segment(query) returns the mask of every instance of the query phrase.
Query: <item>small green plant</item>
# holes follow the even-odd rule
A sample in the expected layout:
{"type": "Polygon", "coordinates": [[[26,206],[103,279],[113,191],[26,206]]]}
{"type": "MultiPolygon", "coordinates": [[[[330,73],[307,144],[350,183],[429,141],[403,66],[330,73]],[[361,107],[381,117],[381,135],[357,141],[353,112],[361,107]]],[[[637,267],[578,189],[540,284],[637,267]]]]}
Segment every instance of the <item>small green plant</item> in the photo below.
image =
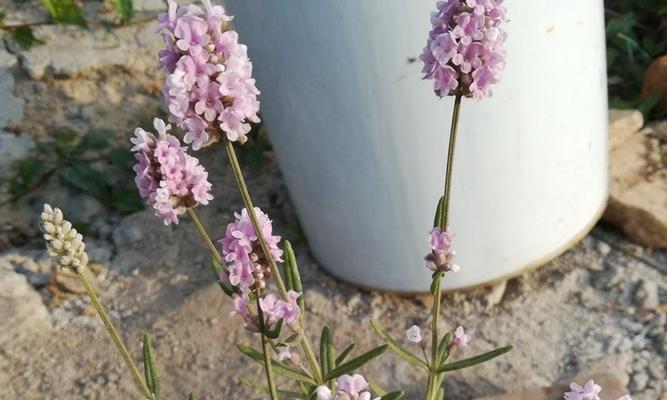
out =
{"type": "Polygon", "coordinates": [[[91,132],[83,136],[70,132],[61,132],[55,135],[55,139],[41,142],[36,145],[34,151],[24,158],[17,161],[14,167],[14,173],[7,182],[9,192],[11,197],[9,201],[13,202],[45,184],[53,177],[57,177],[64,185],[92,196],[103,204],[123,212],[131,212],[143,209],[142,202],[134,185],[130,173],[131,166],[134,160],[129,148],[122,146],[115,146],[110,143],[108,132],[91,132]]]}
{"type": "Polygon", "coordinates": [[[609,85],[609,98],[611,107],[625,109],[632,108],[641,110],[646,118],[659,117],[656,107],[660,99],[659,95],[640,98],[640,93],[646,69],[651,62],[658,57],[667,53],[667,3],[663,1],[649,0],[606,0],[606,24],[607,54],[609,85]]]}
{"type": "MultiPolygon", "coordinates": [[[[48,11],[52,19],[48,21],[20,22],[21,23],[6,23],[7,12],[0,9],[0,29],[7,31],[21,48],[28,49],[35,45],[45,43],[34,35],[33,27],[52,24],[69,25],[75,25],[84,28],[88,28],[88,23],[84,16],[84,11],[80,0],[42,0],[42,4],[48,11]]],[[[133,0],[110,0],[109,2],[115,11],[120,23],[126,23],[133,17],[133,0]]]]}

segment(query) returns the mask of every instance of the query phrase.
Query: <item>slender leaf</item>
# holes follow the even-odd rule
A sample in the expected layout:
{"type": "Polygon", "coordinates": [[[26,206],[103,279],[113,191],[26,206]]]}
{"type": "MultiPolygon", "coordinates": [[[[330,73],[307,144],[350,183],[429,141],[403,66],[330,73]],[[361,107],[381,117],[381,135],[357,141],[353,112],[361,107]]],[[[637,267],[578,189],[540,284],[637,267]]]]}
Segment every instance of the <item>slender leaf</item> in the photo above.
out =
{"type": "Polygon", "coordinates": [[[188,397],[188,400],[198,400],[198,398],[196,394],[191,392],[188,397]]]}
{"type": "MultiPolygon", "coordinates": [[[[246,378],[242,378],[239,382],[258,391],[262,393],[269,394],[269,389],[267,386],[256,383],[246,378]]],[[[283,398],[290,398],[303,399],[304,395],[300,393],[281,389],[277,389],[278,394],[283,398]]]]}
{"type": "Polygon", "coordinates": [[[320,344],[320,361],[322,373],[323,376],[327,376],[328,373],[336,367],[335,358],[335,348],[333,340],[333,336],[331,331],[329,327],[325,326],[322,331],[321,335],[320,344]]]}
{"type": "Polygon", "coordinates": [[[436,372],[441,373],[451,371],[458,370],[480,364],[486,362],[490,360],[506,353],[512,350],[513,346],[506,346],[501,348],[490,351],[473,357],[458,361],[450,363],[444,365],[439,367],[436,372]]]}
{"type": "Polygon", "coordinates": [[[336,366],[340,365],[352,351],[355,347],[355,343],[352,343],[346,347],[340,355],[336,358],[335,363],[336,366]]]}
{"type": "Polygon", "coordinates": [[[76,25],[84,27],[87,25],[83,15],[83,10],[76,0],[42,0],[43,3],[49,11],[54,21],[58,23],[76,25]]]}
{"type": "Polygon", "coordinates": [[[439,344],[438,345],[437,354],[438,358],[438,365],[440,365],[446,360],[449,355],[448,349],[447,348],[452,339],[452,333],[448,332],[441,340],[439,344]]]}
{"type": "Polygon", "coordinates": [[[376,382],[372,380],[368,380],[369,387],[373,393],[374,393],[378,396],[383,396],[387,394],[387,392],[380,387],[376,382]]]}
{"type": "Polygon", "coordinates": [[[443,223],[442,219],[444,216],[444,196],[441,196],[436,207],[436,211],[434,219],[433,227],[439,227],[443,223]]]}
{"type": "Polygon", "coordinates": [[[133,0],[113,0],[113,4],[123,23],[127,22],[132,18],[133,14],[133,0]]]}
{"type": "Polygon", "coordinates": [[[45,43],[44,42],[35,37],[32,29],[28,26],[19,26],[10,30],[12,37],[21,48],[25,50],[29,50],[32,46],[45,43]]]}
{"type": "Polygon", "coordinates": [[[211,265],[212,271],[216,280],[221,288],[228,296],[232,297],[236,293],[232,286],[227,283],[223,282],[220,278],[220,274],[222,271],[222,267],[218,261],[213,256],[211,260],[211,265]]]}
{"type": "Polygon", "coordinates": [[[271,339],[277,339],[280,335],[284,320],[281,318],[275,325],[273,329],[264,332],[265,336],[266,336],[271,339]]]}
{"type": "MultiPolygon", "coordinates": [[[[305,375],[302,371],[288,366],[276,360],[271,360],[271,362],[274,372],[281,375],[294,380],[304,382],[309,384],[316,385],[316,382],[309,376],[305,375]]],[[[237,348],[245,355],[257,362],[263,365],[264,361],[262,353],[246,345],[237,345],[237,348]]]]}
{"type": "Polygon", "coordinates": [[[425,370],[429,372],[430,369],[426,362],[421,359],[400,345],[396,342],[382,329],[377,321],[371,320],[371,325],[378,335],[388,344],[390,349],[400,357],[409,363],[425,370]]]}
{"type": "Polygon", "coordinates": [[[325,380],[329,380],[334,379],[340,376],[354,371],[361,367],[370,361],[383,353],[390,347],[386,344],[375,348],[337,367],[331,371],[326,375],[325,380]]]}
{"type": "Polygon", "coordinates": [[[404,391],[396,391],[389,393],[381,397],[381,400],[398,400],[403,398],[405,394],[404,391]]]}
{"type": "Polygon", "coordinates": [[[436,292],[440,290],[440,285],[442,276],[444,275],[444,271],[438,271],[433,274],[432,279],[433,279],[430,288],[430,293],[435,296],[436,292]]]}
{"type": "Polygon", "coordinates": [[[143,341],[143,345],[144,367],[146,383],[150,391],[154,396],[154,400],[159,400],[160,386],[159,375],[156,363],[151,339],[148,335],[144,335],[143,341]]]}
{"type": "MultiPolygon", "coordinates": [[[[303,288],[301,278],[296,260],[291,244],[287,239],[284,243],[285,265],[287,266],[286,270],[290,271],[291,277],[291,283],[294,291],[299,292],[303,292],[303,288]]],[[[297,302],[301,310],[302,317],[305,313],[305,307],[304,300],[303,296],[298,296],[297,302]]]]}

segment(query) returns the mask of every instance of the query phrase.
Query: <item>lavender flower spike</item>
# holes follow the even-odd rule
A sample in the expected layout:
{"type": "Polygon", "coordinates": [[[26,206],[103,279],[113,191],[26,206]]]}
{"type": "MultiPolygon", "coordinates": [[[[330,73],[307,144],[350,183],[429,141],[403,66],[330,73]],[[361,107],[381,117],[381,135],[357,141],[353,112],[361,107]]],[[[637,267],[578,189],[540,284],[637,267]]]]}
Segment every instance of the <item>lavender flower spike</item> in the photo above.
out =
{"type": "Polygon", "coordinates": [[[44,237],[49,255],[56,258],[60,267],[66,267],[77,270],[86,266],[88,262],[88,256],[85,250],[85,244],[82,236],[72,225],[69,221],[64,220],[62,211],[58,208],[52,208],[49,204],[45,204],[41,217],[42,222],[41,227],[44,233],[44,237]]]}
{"type": "Polygon", "coordinates": [[[210,193],[212,185],[207,180],[208,174],[197,159],[187,154],[176,137],[167,133],[171,126],[164,123],[161,119],[155,118],[153,122],[158,136],[139,128],[135,129],[135,136],[131,139],[132,147],[137,162],[133,168],[136,174],[135,180],[140,194],[155,211],[156,216],[161,217],[166,225],[173,223],[178,224],[178,216],[184,214],[187,208],[192,208],[200,204],[206,205],[213,197],[210,193]]]}
{"type": "Polygon", "coordinates": [[[490,86],[500,81],[500,73],[505,67],[505,52],[502,46],[507,36],[500,26],[505,20],[505,9],[501,4],[503,0],[445,0],[437,2],[437,9],[431,16],[432,28],[420,58],[424,63],[424,78],[434,80],[434,92],[439,96],[458,95],[478,99],[491,96],[490,86]]]}
{"type": "Polygon", "coordinates": [[[183,140],[195,150],[218,140],[223,131],[228,140],[244,143],[251,128],[248,122],[260,122],[257,114],[259,110],[258,92],[252,75],[252,65],[248,58],[246,46],[238,43],[238,34],[232,30],[223,31],[224,24],[232,19],[220,5],[212,6],[210,0],[203,0],[204,9],[196,5],[178,6],[174,0],[168,0],[168,11],[158,17],[166,48],[158,53],[161,68],[168,74],[163,91],[171,115],[169,120],[187,132],[183,140]]]}
{"type": "Polygon", "coordinates": [[[427,267],[434,272],[438,271],[447,272],[458,272],[460,268],[454,261],[455,251],[451,248],[452,240],[452,235],[449,229],[443,232],[440,228],[436,227],[430,231],[428,241],[431,252],[424,258],[427,262],[427,267]]]}
{"type": "MultiPolygon", "coordinates": [[[[602,390],[601,386],[596,384],[593,380],[589,380],[583,387],[575,383],[571,383],[570,388],[571,390],[564,394],[564,400],[600,400],[599,394],[602,390]]],[[[631,400],[630,395],[625,395],[617,400],[631,400]]]]}

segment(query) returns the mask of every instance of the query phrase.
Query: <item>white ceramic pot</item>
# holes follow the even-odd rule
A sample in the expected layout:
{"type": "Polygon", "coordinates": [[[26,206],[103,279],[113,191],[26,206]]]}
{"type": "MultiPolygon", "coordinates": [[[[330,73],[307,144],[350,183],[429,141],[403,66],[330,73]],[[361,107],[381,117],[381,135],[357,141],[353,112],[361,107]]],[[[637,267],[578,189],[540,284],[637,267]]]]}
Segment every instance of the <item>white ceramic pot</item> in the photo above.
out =
{"type": "MultiPolygon", "coordinates": [[[[278,161],[316,259],[334,275],[358,285],[404,292],[426,291],[431,278],[422,259],[427,251],[426,239],[442,188],[452,99],[439,100],[431,91],[431,82],[421,80],[420,61],[414,62],[425,43],[434,0],[293,0],[287,1],[227,0],[242,42],[247,43],[261,94],[263,116],[272,140],[278,161]]],[[[463,288],[509,277],[558,255],[582,237],[599,217],[607,198],[606,89],[605,45],[602,0],[507,0],[508,17],[507,65],[502,82],[494,87],[494,97],[478,102],[463,100],[454,170],[451,220],[460,272],[446,277],[445,288],[463,288]]]]}

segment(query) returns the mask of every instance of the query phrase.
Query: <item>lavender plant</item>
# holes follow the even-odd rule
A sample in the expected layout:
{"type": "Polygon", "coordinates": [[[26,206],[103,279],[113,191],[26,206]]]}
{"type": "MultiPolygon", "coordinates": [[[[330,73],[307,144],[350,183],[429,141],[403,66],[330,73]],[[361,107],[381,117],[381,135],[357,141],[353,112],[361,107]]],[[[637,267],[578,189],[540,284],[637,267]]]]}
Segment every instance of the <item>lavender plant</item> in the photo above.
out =
{"type": "Polygon", "coordinates": [[[467,359],[448,362],[455,349],[467,346],[471,339],[462,326],[439,337],[439,323],[441,299],[441,282],[446,273],[459,271],[460,267],[454,262],[455,252],[452,246],[453,236],[449,226],[449,214],[453,165],[459,116],[463,97],[479,100],[492,95],[491,86],[500,80],[500,74],[505,64],[505,53],[502,46],[507,35],[501,27],[505,20],[505,11],[501,0],[446,0],[437,2],[437,10],[431,14],[432,29],[429,33],[426,45],[420,57],[424,64],[423,70],[424,78],[432,80],[435,94],[439,97],[453,96],[454,100],[444,181],[444,193],[437,204],[433,228],[427,237],[430,251],[425,258],[428,269],[433,272],[430,291],[434,298],[432,317],[430,359],[418,325],[411,327],[406,333],[408,341],[419,344],[423,353],[422,357],[401,346],[373,320],[372,325],[375,330],[397,355],[413,365],[424,370],[428,375],[426,400],[444,400],[444,389],[442,385],[445,373],[486,362],[511,350],[511,346],[502,347],[467,359]]]}
{"type": "MultiPolygon", "coordinates": [[[[602,390],[601,386],[597,385],[593,380],[589,380],[583,387],[575,383],[571,383],[570,390],[564,394],[564,400],[600,400],[600,397],[598,395],[602,390]]],[[[631,400],[630,395],[625,395],[616,400],[631,400]]]]}
{"type": "MultiPolygon", "coordinates": [[[[433,79],[436,96],[455,96],[443,195],[437,207],[434,226],[429,235],[430,253],[425,257],[427,267],[434,273],[430,291],[434,297],[430,359],[419,326],[413,326],[406,332],[408,341],[419,344],[424,357],[413,353],[397,343],[373,320],[372,326],[386,343],[353,358],[354,343],[340,351],[336,348],[333,332],[326,326],[321,331],[318,358],[308,338],[302,282],[296,259],[290,243],[273,233],[272,220],[259,208],[254,206],[234,148],[246,142],[252,123],[258,122],[259,100],[246,47],[238,42],[238,34],[227,27],[231,18],[221,6],[202,0],[203,7],[193,4],[182,6],[168,0],[168,11],[158,17],[165,47],[159,54],[159,62],[166,75],[163,92],[170,113],[168,121],[184,131],[183,141],[194,151],[222,142],[245,206],[227,226],[223,237],[216,244],[198,219],[195,209],[212,201],[211,184],[205,168],[171,132],[171,125],[158,118],[153,121],[156,134],[137,127],[131,140],[136,161],[134,170],[140,195],[166,225],[175,224],[186,214],[190,217],[211,254],[213,269],[221,289],[233,302],[234,314],[241,318],[249,334],[258,336],[261,349],[239,344],[240,352],[264,366],[266,385],[241,381],[275,399],[282,397],[325,400],[390,400],[403,398],[403,391],[388,393],[354,372],[388,349],[428,373],[426,400],[444,399],[442,383],[445,373],[485,362],[510,350],[509,345],[471,358],[449,362],[449,356],[472,340],[461,325],[441,338],[438,333],[442,279],[446,273],[458,271],[448,220],[454,150],[459,111],[462,97],[480,99],[491,95],[490,86],[498,81],[504,62],[502,23],[505,19],[502,0],[442,0],[431,18],[433,27],[422,55],[425,78],[433,79]],[[291,387],[279,388],[275,376],[280,375],[291,383],[291,387]]],[[[140,375],[130,355],[82,272],[87,260],[82,238],[64,219],[59,210],[45,206],[43,229],[50,253],[57,257],[60,265],[77,272],[143,396],[155,400],[159,399],[159,379],[149,337],[144,340],[144,379],[140,375]]]]}

